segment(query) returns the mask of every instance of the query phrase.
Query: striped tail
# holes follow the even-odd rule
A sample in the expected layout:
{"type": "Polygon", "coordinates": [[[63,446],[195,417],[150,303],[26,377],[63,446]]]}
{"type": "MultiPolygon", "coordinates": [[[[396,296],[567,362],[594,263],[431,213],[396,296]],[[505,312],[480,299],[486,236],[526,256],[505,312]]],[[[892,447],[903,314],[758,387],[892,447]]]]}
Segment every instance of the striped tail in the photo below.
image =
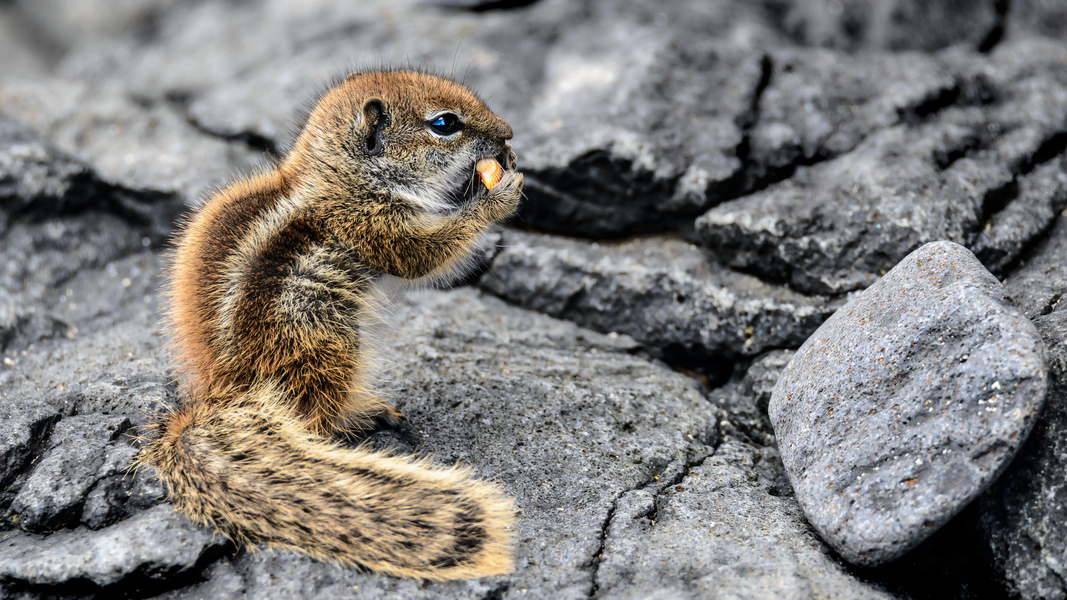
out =
{"type": "Polygon", "coordinates": [[[159,422],[157,436],[148,444],[140,460],[155,465],[176,507],[196,522],[213,526],[239,544],[259,543],[302,551],[316,558],[398,576],[440,580],[472,578],[510,572],[513,562],[509,529],[515,516],[511,502],[497,485],[475,479],[468,468],[440,468],[424,460],[344,447],[305,430],[299,417],[279,399],[281,394],[271,386],[261,386],[230,400],[193,402],[159,422]]]}

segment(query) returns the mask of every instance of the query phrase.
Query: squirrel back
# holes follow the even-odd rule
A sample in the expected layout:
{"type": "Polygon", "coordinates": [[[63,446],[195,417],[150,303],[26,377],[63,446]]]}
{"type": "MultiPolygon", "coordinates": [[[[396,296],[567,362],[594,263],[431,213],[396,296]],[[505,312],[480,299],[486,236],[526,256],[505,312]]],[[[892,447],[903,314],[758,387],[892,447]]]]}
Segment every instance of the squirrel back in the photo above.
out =
{"type": "Polygon", "coordinates": [[[424,460],[344,447],[326,437],[342,429],[366,427],[377,414],[399,419],[401,414],[376,395],[369,380],[366,323],[376,308],[374,289],[384,274],[411,280],[440,277],[462,265],[484,229],[517,208],[523,181],[508,143],[512,129],[463,85],[412,70],[354,73],[326,93],[312,112],[289,154],[272,169],[238,181],[214,195],[183,226],[169,268],[167,328],[176,351],[182,405],[159,422],[140,459],[156,467],[176,507],[197,522],[212,526],[239,543],[261,543],[304,551],[315,557],[396,575],[438,579],[466,578],[508,572],[512,563],[509,531],[514,515],[511,502],[496,485],[475,479],[469,469],[437,467],[424,460]]]}

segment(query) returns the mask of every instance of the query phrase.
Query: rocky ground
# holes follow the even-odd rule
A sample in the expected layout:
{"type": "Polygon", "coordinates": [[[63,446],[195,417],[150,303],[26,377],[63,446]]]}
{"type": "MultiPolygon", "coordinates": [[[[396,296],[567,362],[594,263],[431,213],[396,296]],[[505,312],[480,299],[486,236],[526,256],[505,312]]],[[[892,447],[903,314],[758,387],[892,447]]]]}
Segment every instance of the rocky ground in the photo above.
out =
{"type": "Polygon", "coordinates": [[[333,598],[1067,598],[1067,310],[1060,310],[1067,274],[1067,6],[1046,0],[706,0],[676,1],[455,0],[336,2],[201,0],[10,0],[0,3],[0,568],[0,597],[333,598]],[[519,216],[491,236],[483,272],[454,290],[401,295],[381,336],[383,387],[408,420],[370,435],[375,445],[469,464],[517,498],[518,566],[512,575],[434,585],[338,568],[291,552],[239,549],[174,513],[152,472],[130,470],[140,427],[177,400],[158,323],[160,263],[176,217],[218,184],[286,148],[292,116],[329,77],[352,67],[419,65],[466,80],[511,124],[528,195],[519,216]],[[941,421],[902,405],[933,390],[977,402],[941,421]],[[840,391],[841,409],[796,401],[793,415],[781,414],[782,398],[832,386],[879,390],[878,395],[840,391]],[[939,239],[955,258],[932,266],[917,257],[865,294],[915,248],[939,239]],[[895,471],[831,494],[874,451],[895,471]],[[935,447],[967,458],[912,473],[905,458],[935,447]],[[894,524],[874,541],[848,522],[894,524]],[[825,320],[851,301],[829,330],[794,354],[825,320]],[[828,364],[817,352],[830,346],[857,362],[828,364]],[[871,345],[867,327],[909,332],[871,345]],[[899,496],[916,510],[894,513],[879,501],[899,496]],[[771,393],[793,356],[788,388],[771,393]]]}

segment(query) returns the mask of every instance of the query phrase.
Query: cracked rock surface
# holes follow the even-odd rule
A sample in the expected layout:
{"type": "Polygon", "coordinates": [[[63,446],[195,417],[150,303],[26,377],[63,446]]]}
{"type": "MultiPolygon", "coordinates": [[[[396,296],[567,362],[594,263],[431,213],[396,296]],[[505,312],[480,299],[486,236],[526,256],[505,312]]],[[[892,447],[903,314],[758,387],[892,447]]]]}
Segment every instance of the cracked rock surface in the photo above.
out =
{"type": "Polygon", "coordinates": [[[1047,0],[713,0],[365,1],[15,0],[0,3],[0,597],[333,598],[855,598],[1066,598],[1064,545],[1063,484],[1061,303],[1067,279],[1067,11],[1047,0]],[[443,464],[461,461],[507,488],[521,511],[516,528],[518,564],[513,574],[465,582],[425,583],[340,568],[291,552],[240,549],[173,513],[151,469],[131,470],[141,429],[178,400],[159,323],[159,271],[178,214],[228,179],[262,166],[287,148],[298,112],[332,76],[358,66],[417,65],[465,80],[511,125],[528,196],[518,216],[491,236],[483,267],[457,290],[400,295],[379,334],[382,388],[409,420],[346,441],[429,455],[443,464]],[[858,568],[825,543],[804,514],[784,469],[767,409],[773,387],[801,344],[834,312],[921,245],[941,239],[964,245],[993,273],[1048,344],[1048,399],[1018,457],[985,493],[920,545],[884,567],[858,568]]]}
{"type": "MultiPolygon", "coordinates": [[[[1057,44],[1028,41],[1000,47],[979,64],[973,56],[945,53],[927,61],[945,60],[944,69],[958,69],[953,87],[939,92],[953,101],[940,100],[919,112],[929,116],[877,128],[847,153],[809,167],[798,167],[789,179],[711,209],[697,220],[698,236],[728,264],[811,293],[840,293],[864,288],[925,241],[948,240],[969,246],[1000,276],[1048,227],[1067,201],[1060,164],[1053,165],[1054,175],[1039,167],[1049,161],[1062,161],[1067,113],[1067,79],[1059,66],[1067,56],[1067,49],[1057,44]],[[1049,76],[1034,77],[1033,66],[1047,60],[1049,76]]],[[[812,128],[818,136],[826,127],[824,119],[807,119],[793,135],[803,141],[812,128]]],[[[881,77],[883,70],[871,69],[869,78],[881,77]]],[[[870,87],[874,82],[852,82],[870,87]]]]}
{"type": "MultiPolygon", "coordinates": [[[[758,355],[774,348],[796,347],[840,305],[825,297],[803,295],[720,266],[706,257],[699,247],[677,238],[648,237],[620,242],[587,243],[563,237],[508,231],[500,237],[501,248],[492,263],[492,272],[482,277],[480,286],[513,303],[604,332],[625,333],[651,347],[693,357],[706,357],[709,363],[729,364],[724,359],[758,355]]],[[[704,363],[703,368],[713,370],[716,365],[704,363]]]]}
{"type": "Polygon", "coordinates": [[[716,453],[658,496],[644,490],[629,491],[619,499],[605,542],[597,580],[600,598],[715,597],[727,590],[736,597],[821,598],[893,598],[892,594],[843,575],[842,567],[801,518],[794,498],[780,495],[774,481],[782,475],[780,459],[772,448],[756,448],[727,437],[716,453]]]}

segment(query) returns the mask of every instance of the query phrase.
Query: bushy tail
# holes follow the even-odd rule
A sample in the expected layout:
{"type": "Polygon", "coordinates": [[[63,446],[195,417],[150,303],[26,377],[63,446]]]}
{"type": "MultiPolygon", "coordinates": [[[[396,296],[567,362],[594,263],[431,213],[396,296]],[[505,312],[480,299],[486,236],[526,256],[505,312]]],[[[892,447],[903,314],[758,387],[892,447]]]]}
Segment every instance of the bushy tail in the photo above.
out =
{"type": "Polygon", "coordinates": [[[141,458],[157,468],[177,508],[197,522],[212,525],[239,543],[260,543],[303,551],[317,558],[395,575],[440,580],[478,577],[509,572],[513,564],[509,528],[513,520],[512,502],[493,484],[474,479],[468,469],[435,467],[427,461],[344,447],[304,430],[298,417],[278,399],[278,392],[268,385],[223,402],[196,401],[166,417],[141,458]]]}

